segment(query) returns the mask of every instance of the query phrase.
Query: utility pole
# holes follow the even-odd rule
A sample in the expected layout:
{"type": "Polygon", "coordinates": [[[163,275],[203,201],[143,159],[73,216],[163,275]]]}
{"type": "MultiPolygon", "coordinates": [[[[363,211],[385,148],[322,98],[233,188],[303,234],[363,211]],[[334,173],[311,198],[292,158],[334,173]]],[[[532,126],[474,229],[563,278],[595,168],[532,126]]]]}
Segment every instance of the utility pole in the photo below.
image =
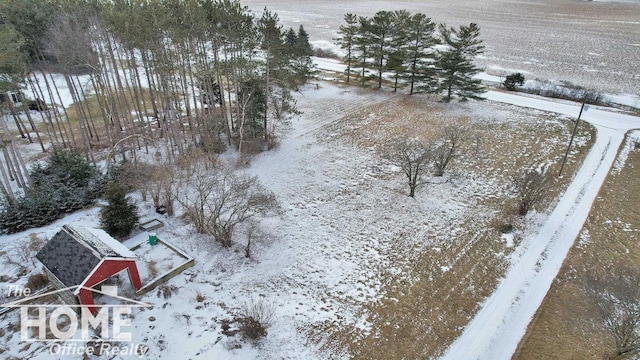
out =
{"type": "Polygon", "coordinates": [[[569,155],[570,149],[576,133],[582,113],[585,108],[586,96],[583,100],[581,108],[577,119],[575,123],[574,127],[568,146],[564,157],[562,162],[560,170],[557,177],[561,177],[563,169],[566,163],[568,155],[569,155]]]}

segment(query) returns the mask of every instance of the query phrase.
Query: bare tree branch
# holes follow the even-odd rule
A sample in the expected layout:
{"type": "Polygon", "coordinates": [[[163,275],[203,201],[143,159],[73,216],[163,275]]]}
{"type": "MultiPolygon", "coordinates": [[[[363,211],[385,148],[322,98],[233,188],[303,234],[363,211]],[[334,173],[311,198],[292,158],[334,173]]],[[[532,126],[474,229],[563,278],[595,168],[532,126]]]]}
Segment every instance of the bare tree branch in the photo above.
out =
{"type": "Polygon", "coordinates": [[[462,146],[466,141],[468,133],[466,128],[457,124],[446,126],[441,133],[438,139],[432,147],[432,153],[434,168],[434,176],[443,176],[446,169],[450,162],[461,155],[462,155],[462,146]]]}
{"type": "Polygon", "coordinates": [[[524,216],[538,203],[543,200],[546,195],[546,190],[551,180],[547,173],[546,168],[529,170],[520,176],[513,178],[518,204],[518,214],[524,216]]]}
{"type": "Polygon", "coordinates": [[[636,268],[624,265],[610,266],[603,271],[590,271],[583,287],[589,298],[599,310],[594,316],[593,323],[610,334],[611,349],[607,351],[606,358],[611,360],[634,359],[640,355],[640,271],[636,268]]]}
{"type": "Polygon", "coordinates": [[[400,167],[407,178],[409,187],[409,197],[415,197],[415,192],[418,187],[424,183],[422,180],[422,174],[426,166],[432,159],[432,151],[429,147],[425,147],[422,143],[416,140],[412,140],[407,138],[403,138],[394,142],[394,144],[384,156],[384,157],[395,165],[400,167]]]}

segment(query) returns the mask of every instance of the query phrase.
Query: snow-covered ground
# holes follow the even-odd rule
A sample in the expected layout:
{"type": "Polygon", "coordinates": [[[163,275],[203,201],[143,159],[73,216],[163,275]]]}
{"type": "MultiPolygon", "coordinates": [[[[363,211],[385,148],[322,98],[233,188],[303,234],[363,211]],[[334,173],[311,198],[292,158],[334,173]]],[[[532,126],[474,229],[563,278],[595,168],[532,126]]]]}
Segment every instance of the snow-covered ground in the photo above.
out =
{"type": "MultiPolygon", "coordinates": [[[[525,239],[514,254],[512,265],[496,291],[486,300],[481,309],[465,329],[463,333],[451,346],[441,359],[510,359],[526,331],[528,325],[540,305],[558,272],[569,250],[580,232],[598,192],[614,162],[625,135],[629,130],[640,128],[640,118],[593,108],[583,114],[582,119],[594,125],[598,131],[596,141],[581,168],[544,225],[536,235],[525,239]]],[[[488,92],[487,99],[538,109],[542,109],[575,116],[579,111],[579,105],[565,102],[552,101],[497,92],[488,92]]]]}
{"type": "MultiPolygon", "coordinates": [[[[244,172],[257,175],[265,186],[276,194],[283,208],[283,215],[263,220],[258,239],[252,249],[253,259],[244,259],[242,228],[235,233],[236,247],[223,250],[210,239],[195,233],[178,218],[161,217],[167,226],[157,231],[159,237],[177,245],[195,258],[195,266],[167,282],[173,289],[170,298],[157,291],[151,291],[139,300],[155,305],[153,309],[136,311],[132,324],[133,342],[150,346],[148,359],[212,358],[241,359],[258,358],[325,358],[317,349],[318,345],[309,343],[306,335],[313,325],[326,323],[353,324],[364,329],[368,326],[359,304],[374,301],[379,295],[379,268],[391,270],[395,267],[382,254],[393,253],[392,247],[399,247],[399,230],[421,228],[407,215],[407,209],[413,206],[410,198],[395,190],[394,183],[379,177],[385,173],[376,168],[370,154],[333,142],[322,142],[323,129],[345,115],[389,98],[389,93],[349,91],[335,85],[323,84],[317,89],[311,85],[298,96],[298,103],[305,115],[294,119],[278,150],[259,155],[244,172]],[[266,339],[255,345],[240,340],[240,335],[229,337],[221,334],[223,320],[233,320],[248,299],[273,305],[274,318],[266,339]],[[202,302],[197,301],[198,294],[205,296],[202,302]],[[180,329],[180,336],[174,336],[175,329],[180,329]]],[[[97,207],[73,214],[46,227],[11,235],[0,236],[0,246],[14,256],[19,247],[28,244],[32,234],[44,240],[51,238],[63,223],[78,221],[98,227],[97,207]]],[[[20,342],[19,332],[2,335],[0,346],[7,350],[2,356],[10,356],[49,359],[53,356],[43,347],[34,344],[26,351],[20,342]]],[[[24,285],[28,276],[18,274],[17,266],[5,263],[0,268],[8,277],[0,286],[24,285]]],[[[166,263],[164,254],[148,254],[144,257],[154,257],[156,269],[162,274],[170,264],[166,263]]],[[[3,327],[17,326],[20,313],[14,311],[0,319],[3,327]]],[[[155,216],[153,206],[138,199],[144,220],[155,216]]],[[[426,208],[417,210],[426,218],[433,218],[432,226],[439,226],[439,220],[426,208]]],[[[27,275],[38,272],[38,263],[26,263],[27,275]]],[[[150,266],[140,262],[142,278],[149,278],[150,266]]],[[[136,243],[145,237],[144,232],[128,243],[136,243]]],[[[125,279],[123,287],[130,286],[125,279]]]]}
{"type": "MultiPolygon", "coordinates": [[[[388,183],[388,171],[375,166],[371,154],[338,142],[326,141],[323,129],[348,114],[389,98],[386,92],[362,94],[324,83],[319,89],[309,87],[296,97],[305,115],[294,119],[278,150],[259,155],[244,172],[255,175],[282,201],[283,215],[263,220],[261,238],[253,247],[253,260],[245,259],[242,253],[242,228],[236,234],[237,245],[231,250],[222,249],[177,219],[164,218],[168,225],[157,233],[196,258],[196,265],[168,283],[175,288],[170,298],[153,291],[140,299],[156,306],[150,310],[140,310],[132,321],[135,342],[150,346],[149,358],[300,359],[321,359],[329,356],[305,336],[316,324],[345,325],[367,330],[369,325],[361,305],[381,297],[378,270],[394,271],[394,265],[385,254],[406,250],[399,241],[401,231],[426,231],[450,225],[457,217],[455,205],[448,205],[446,217],[434,215],[434,207],[415,208],[411,200],[388,183]],[[274,319],[266,339],[255,345],[222,335],[221,321],[237,315],[248,298],[273,305],[274,319]],[[427,221],[417,223],[406,215],[410,208],[427,221]],[[202,302],[197,301],[198,294],[205,295],[202,302]]],[[[345,12],[370,15],[389,6],[434,14],[434,21],[461,22],[478,21],[488,35],[485,62],[490,73],[483,74],[486,80],[499,81],[504,71],[518,70],[534,76],[568,79],[581,85],[620,90],[637,93],[639,79],[636,68],[640,38],[637,25],[640,12],[630,14],[617,25],[607,18],[599,25],[629,30],[610,44],[605,57],[602,45],[609,35],[589,31],[593,18],[568,14],[565,8],[547,19],[533,13],[523,26],[532,36],[516,44],[508,39],[512,30],[495,11],[475,1],[458,1],[468,6],[457,14],[451,1],[433,1],[427,9],[421,1],[374,2],[357,0],[344,6],[326,2],[259,1],[246,1],[257,11],[265,5],[278,12],[288,27],[303,23],[316,43],[329,47],[345,12]],[[561,17],[580,29],[569,44],[571,34],[548,33],[544,26],[561,17]],[[593,45],[584,41],[585,34],[594,36],[593,45]],[[551,51],[560,45],[568,47],[563,52],[551,51]]],[[[509,359],[569,250],[612,163],[627,130],[640,127],[640,119],[594,107],[582,115],[598,129],[597,139],[582,168],[538,233],[522,240],[515,247],[510,270],[496,292],[488,298],[478,314],[444,356],[448,359],[509,359]]],[[[71,215],[47,227],[0,238],[0,247],[11,254],[28,241],[32,233],[43,239],[51,238],[63,223],[79,220],[97,225],[97,207],[71,215]]],[[[489,91],[487,99],[576,117],[580,105],[567,102],[489,91]]],[[[53,358],[45,349],[36,345],[26,348],[19,341],[19,334],[3,333],[0,342],[3,357],[53,358]]],[[[23,286],[24,278],[13,264],[2,264],[3,286],[16,281],[23,286]]],[[[340,72],[344,67],[333,60],[315,59],[322,69],[340,72]]],[[[16,324],[16,312],[0,319],[3,328],[16,324]]],[[[145,217],[156,216],[150,204],[139,202],[145,217]]],[[[623,101],[638,102],[637,95],[618,95],[623,101]]],[[[26,264],[29,272],[37,272],[37,263],[26,264]]],[[[511,14],[520,9],[516,3],[508,5],[511,14]]],[[[534,5],[556,7],[546,0],[534,5]]],[[[513,239],[506,239],[507,246],[513,246],[513,239]]],[[[158,266],[165,266],[159,256],[158,266]]]]}
{"type": "MultiPolygon", "coordinates": [[[[325,139],[327,127],[344,116],[389,98],[388,92],[363,92],[323,83],[317,88],[310,86],[296,96],[305,115],[294,119],[278,150],[259,155],[245,171],[258,176],[263,184],[281,200],[284,211],[282,216],[263,220],[261,240],[253,246],[253,260],[244,259],[242,252],[242,230],[236,234],[236,251],[222,249],[183,224],[180,219],[165,218],[167,226],[157,232],[159,236],[176,244],[196,258],[196,266],[168,282],[175,288],[169,298],[153,290],[139,300],[154,304],[154,310],[139,310],[132,322],[135,342],[150,346],[149,358],[325,358],[317,343],[309,343],[305,334],[318,324],[348,325],[367,330],[368,324],[361,305],[378,299],[380,295],[379,270],[392,271],[397,264],[389,262],[388,253],[407,251],[400,232],[417,233],[445,228],[465,215],[436,195],[428,206],[416,208],[412,200],[396,189],[388,179],[388,170],[379,168],[368,153],[338,142],[325,139]],[[237,315],[246,299],[264,300],[273,305],[274,319],[266,339],[254,346],[233,337],[221,336],[221,321],[237,315]],[[409,209],[420,212],[421,222],[406,216],[409,209]],[[181,336],[171,336],[175,328],[181,328],[181,336]],[[202,302],[197,301],[197,294],[205,295],[202,302]]],[[[504,356],[514,349],[561,263],[589,208],[591,201],[614,158],[626,128],[637,126],[639,119],[593,107],[582,116],[598,128],[598,139],[583,168],[538,236],[523,240],[514,253],[516,263],[498,291],[487,300],[484,312],[491,320],[475,320],[451,350],[469,354],[475,351],[483,358],[495,358],[487,351],[500,349],[504,356]]],[[[488,92],[488,99],[575,116],[580,106],[569,102],[494,92],[488,92]]],[[[47,227],[0,238],[0,245],[8,250],[27,242],[32,232],[43,239],[50,238],[62,224],[71,221],[97,224],[97,212],[95,208],[74,214],[47,227]]],[[[2,339],[8,355],[47,359],[52,357],[45,349],[33,346],[26,352],[19,344],[19,335],[7,334],[2,339]]],[[[139,203],[145,217],[155,216],[149,203],[139,203]]],[[[15,267],[5,263],[2,271],[11,278],[16,277],[15,267]]],[[[1,320],[4,327],[16,321],[15,314],[1,320]]],[[[35,263],[27,267],[33,272],[38,271],[35,263]]]]}

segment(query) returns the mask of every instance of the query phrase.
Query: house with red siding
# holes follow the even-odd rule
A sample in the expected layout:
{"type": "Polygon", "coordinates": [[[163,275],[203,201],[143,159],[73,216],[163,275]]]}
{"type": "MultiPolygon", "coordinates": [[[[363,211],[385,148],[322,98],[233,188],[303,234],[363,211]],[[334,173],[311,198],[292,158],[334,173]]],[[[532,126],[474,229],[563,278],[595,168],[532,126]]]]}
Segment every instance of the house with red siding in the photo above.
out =
{"type": "Polygon", "coordinates": [[[59,289],[72,288],[76,291],[60,292],[61,297],[68,303],[86,306],[95,314],[97,310],[94,301],[92,288],[102,283],[111,277],[123,271],[127,271],[132,285],[137,292],[142,286],[136,262],[136,255],[125,246],[102,230],[79,224],[67,224],[39,251],[36,257],[44,266],[44,270],[55,287],[59,289]]]}

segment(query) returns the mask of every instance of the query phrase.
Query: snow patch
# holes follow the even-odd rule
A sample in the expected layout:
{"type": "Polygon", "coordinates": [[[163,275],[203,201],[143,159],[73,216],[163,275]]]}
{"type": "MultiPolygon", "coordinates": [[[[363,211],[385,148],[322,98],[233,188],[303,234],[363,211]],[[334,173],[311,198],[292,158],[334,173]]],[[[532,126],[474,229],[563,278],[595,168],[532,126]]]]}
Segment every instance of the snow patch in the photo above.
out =
{"type": "Polygon", "coordinates": [[[612,169],[611,174],[619,174],[624,167],[627,159],[630,152],[636,149],[640,144],[640,130],[635,130],[628,133],[626,140],[617,157],[612,169]]]}
{"type": "Polygon", "coordinates": [[[514,234],[512,233],[504,233],[501,235],[501,239],[505,242],[505,246],[508,248],[512,248],[514,245],[514,234]]]}

